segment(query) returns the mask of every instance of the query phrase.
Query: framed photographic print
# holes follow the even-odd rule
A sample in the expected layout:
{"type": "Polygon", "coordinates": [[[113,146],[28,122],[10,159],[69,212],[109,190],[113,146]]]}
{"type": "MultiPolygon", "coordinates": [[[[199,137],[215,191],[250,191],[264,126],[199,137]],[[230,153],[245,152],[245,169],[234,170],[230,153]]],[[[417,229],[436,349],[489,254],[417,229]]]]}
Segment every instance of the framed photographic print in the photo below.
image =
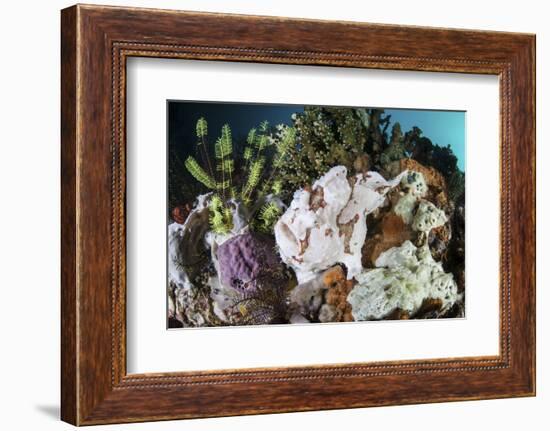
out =
{"type": "Polygon", "coordinates": [[[81,5],[62,10],[62,420],[80,425],[526,396],[535,394],[535,80],[534,35],[81,5]]]}

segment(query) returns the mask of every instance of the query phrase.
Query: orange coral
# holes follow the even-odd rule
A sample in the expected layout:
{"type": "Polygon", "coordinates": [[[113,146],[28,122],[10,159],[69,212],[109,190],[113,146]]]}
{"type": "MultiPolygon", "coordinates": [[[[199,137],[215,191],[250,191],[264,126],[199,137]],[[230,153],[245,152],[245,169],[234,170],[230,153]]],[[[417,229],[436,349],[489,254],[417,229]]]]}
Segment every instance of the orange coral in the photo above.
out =
{"type": "Polygon", "coordinates": [[[343,270],[341,266],[336,266],[324,272],[323,281],[328,288],[325,297],[326,304],[333,306],[340,317],[339,321],[349,322],[354,320],[351,311],[351,306],[347,301],[347,297],[354,284],[352,280],[347,280],[343,270]]]}
{"type": "Polygon", "coordinates": [[[404,241],[413,239],[413,233],[410,227],[406,225],[401,217],[392,212],[387,212],[382,219],[377,225],[374,234],[367,239],[363,248],[363,262],[364,266],[373,266],[379,255],[390,248],[400,246],[404,241]]]}

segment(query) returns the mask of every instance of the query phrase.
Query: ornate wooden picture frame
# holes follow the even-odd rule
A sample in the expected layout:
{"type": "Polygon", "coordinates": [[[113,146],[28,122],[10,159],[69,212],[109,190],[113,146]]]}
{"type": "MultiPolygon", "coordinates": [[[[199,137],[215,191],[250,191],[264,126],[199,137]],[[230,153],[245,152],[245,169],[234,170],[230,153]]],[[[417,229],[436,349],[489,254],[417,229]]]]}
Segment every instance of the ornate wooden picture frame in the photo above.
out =
{"type": "Polygon", "coordinates": [[[232,15],[79,5],[62,10],[61,42],[62,200],[62,237],[61,416],[64,421],[78,425],[283,412],[527,396],[535,395],[535,35],[232,15]],[[126,234],[125,230],[126,154],[126,59],[134,56],[239,62],[342,66],[357,68],[486,74],[498,75],[500,84],[500,354],[494,356],[274,368],[144,374],[126,373],[126,234]]]}

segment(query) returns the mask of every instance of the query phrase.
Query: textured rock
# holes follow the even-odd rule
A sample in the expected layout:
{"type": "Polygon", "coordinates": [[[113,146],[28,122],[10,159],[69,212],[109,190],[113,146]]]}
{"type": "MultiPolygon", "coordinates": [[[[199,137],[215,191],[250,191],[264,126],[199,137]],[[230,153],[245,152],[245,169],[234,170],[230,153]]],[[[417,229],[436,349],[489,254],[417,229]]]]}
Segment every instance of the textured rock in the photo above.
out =
{"type": "Polygon", "coordinates": [[[323,323],[334,322],[338,322],[341,318],[341,314],[338,309],[334,306],[329,304],[323,304],[319,311],[319,321],[323,323]]]}
{"type": "Polygon", "coordinates": [[[358,174],[348,179],[346,167],[336,166],[316,181],[310,189],[301,189],[296,192],[290,206],[276,224],[274,231],[280,255],[284,262],[293,268],[300,283],[310,280],[318,273],[338,263],[346,265],[349,280],[362,269],[361,254],[367,231],[366,216],[384,204],[386,193],[401,182],[402,174],[390,181],[386,181],[380,174],[373,172],[358,174]]]}
{"type": "Polygon", "coordinates": [[[347,280],[343,269],[338,265],[327,270],[306,282],[300,284],[293,289],[290,294],[290,308],[292,316],[291,321],[294,323],[299,323],[313,321],[337,321],[337,320],[324,320],[334,318],[339,315],[338,320],[343,316],[347,304],[342,305],[337,290],[345,286],[352,285],[352,281],[347,280]],[[327,296],[332,295],[330,300],[327,296]],[[330,305],[330,307],[325,307],[325,305],[330,305]]]}
{"type": "Polygon", "coordinates": [[[323,303],[324,297],[324,293],[328,287],[324,281],[323,273],[307,281],[296,286],[290,293],[290,323],[304,323],[318,320],[319,310],[323,303]]]}
{"type": "Polygon", "coordinates": [[[208,266],[207,262],[209,254],[208,247],[205,240],[209,227],[209,217],[208,203],[210,195],[202,195],[198,197],[195,207],[190,211],[183,224],[175,222],[168,225],[168,289],[169,303],[168,318],[177,320],[183,327],[208,326],[215,326],[220,324],[221,320],[216,314],[209,296],[211,291],[204,278],[208,266]]]}
{"type": "Polygon", "coordinates": [[[355,320],[376,320],[385,318],[396,311],[413,315],[420,310],[426,300],[441,300],[441,310],[449,309],[460,297],[457,291],[457,286],[451,273],[445,273],[440,263],[434,261],[427,246],[416,248],[409,240],[399,247],[395,247],[381,254],[376,261],[376,269],[366,270],[356,276],[357,283],[351,291],[347,299],[352,308],[352,314],[355,320]]]}
{"type": "Polygon", "coordinates": [[[214,314],[222,321],[228,323],[232,322],[234,319],[234,314],[233,305],[239,300],[239,293],[233,289],[229,288],[224,288],[219,281],[219,277],[218,278],[217,274],[209,276],[207,283],[210,290],[210,297],[214,314]]]}
{"type": "Polygon", "coordinates": [[[174,291],[175,313],[175,318],[182,323],[184,327],[218,326],[221,322],[214,312],[209,296],[208,290],[193,285],[183,288],[176,288],[174,291]]]}

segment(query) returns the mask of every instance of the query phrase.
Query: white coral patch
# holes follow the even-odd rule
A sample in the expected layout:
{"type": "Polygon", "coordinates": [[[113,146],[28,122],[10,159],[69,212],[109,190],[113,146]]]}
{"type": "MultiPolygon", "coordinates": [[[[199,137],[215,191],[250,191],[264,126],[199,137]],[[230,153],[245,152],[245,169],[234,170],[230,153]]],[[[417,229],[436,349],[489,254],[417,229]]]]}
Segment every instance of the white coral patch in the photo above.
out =
{"type": "Polygon", "coordinates": [[[401,197],[394,206],[393,210],[395,214],[400,216],[405,224],[410,225],[413,221],[414,213],[414,209],[416,206],[418,198],[410,193],[406,193],[401,197]]]}
{"type": "Polygon", "coordinates": [[[401,216],[404,222],[409,225],[413,222],[414,210],[419,199],[425,196],[428,191],[428,187],[424,177],[421,173],[414,171],[408,171],[407,174],[402,176],[401,182],[400,186],[404,192],[398,202],[394,206],[393,210],[397,215],[401,216]]]}
{"type": "Polygon", "coordinates": [[[313,184],[310,190],[302,189],[295,192],[291,205],[275,225],[274,231],[280,255],[283,261],[294,269],[300,283],[310,280],[319,272],[339,263],[345,264],[348,270],[347,275],[350,279],[362,270],[361,251],[367,232],[365,216],[385,203],[385,195],[392,188],[398,185],[405,172],[388,182],[379,173],[371,172],[347,178],[347,169],[343,166],[335,166],[313,184]]]}
{"type": "Polygon", "coordinates": [[[412,226],[414,230],[422,232],[428,232],[432,229],[442,226],[448,221],[444,211],[438,208],[432,203],[428,201],[422,200],[419,205],[413,220],[412,226]]]}
{"type": "Polygon", "coordinates": [[[409,241],[405,241],[401,246],[392,248],[381,254],[375,262],[377,268],[363,271],[355,277],[358,282],[349,294],[347,300],[352,305],[352,314],[355,320],[359,321],[377,319],[382,319],[396,309],[404,310],[412,314],[418,311],[425,299],[441,299],[443,311],[451,306],[460,298],[452,274],[444,272],[441,263],[434,261],[427,246],[417,248],[409,241]]]}
{"type": "Polygon", "coordinates": [[[416,197],[424,197],[428,191],[428,186],[424,177],[422,173],[414,171],[408,171],[408,173],[402,177],[401,184],[402,188],[408,193],[416,197]]]}

